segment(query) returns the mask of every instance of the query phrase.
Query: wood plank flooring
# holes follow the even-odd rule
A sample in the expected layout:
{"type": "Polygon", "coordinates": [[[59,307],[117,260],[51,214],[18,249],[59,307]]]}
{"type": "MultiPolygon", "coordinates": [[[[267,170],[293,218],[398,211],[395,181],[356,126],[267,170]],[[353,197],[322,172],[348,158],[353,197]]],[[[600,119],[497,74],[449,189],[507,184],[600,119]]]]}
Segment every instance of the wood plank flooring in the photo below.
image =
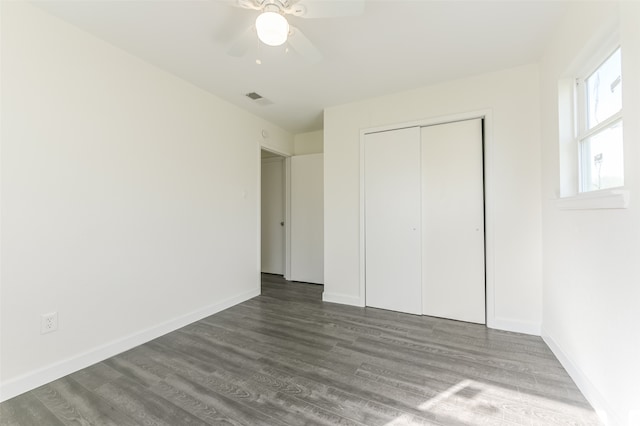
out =
{"type": "Polygon", "coordinates": [[[370,308],[359,308],[321,302],[322,286],[288,282],[279,276],[263,275],[262,295],[114,357],[0,404],[0,425],[374,425],[599,425],[596,415],[544,342],[536,337],[492,330],[482,326],[435,318],[414,316],[370,308]]]}

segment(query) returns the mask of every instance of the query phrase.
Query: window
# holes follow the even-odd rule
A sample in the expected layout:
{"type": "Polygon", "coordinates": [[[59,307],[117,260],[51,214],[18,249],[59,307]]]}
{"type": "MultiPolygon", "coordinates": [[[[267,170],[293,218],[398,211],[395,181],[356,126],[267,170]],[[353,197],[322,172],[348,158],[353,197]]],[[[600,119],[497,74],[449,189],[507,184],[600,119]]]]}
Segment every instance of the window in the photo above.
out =
{"type": "Polygon", "coordinates": [[[579,153],[578,165],[579,177],[579,192],[586,192],[615,187],[624,186],[623,143],[621,49],[619,47],[608,56],[596,69],[584,78],[577,79],[576,104],[576,137],[579,153]]]}

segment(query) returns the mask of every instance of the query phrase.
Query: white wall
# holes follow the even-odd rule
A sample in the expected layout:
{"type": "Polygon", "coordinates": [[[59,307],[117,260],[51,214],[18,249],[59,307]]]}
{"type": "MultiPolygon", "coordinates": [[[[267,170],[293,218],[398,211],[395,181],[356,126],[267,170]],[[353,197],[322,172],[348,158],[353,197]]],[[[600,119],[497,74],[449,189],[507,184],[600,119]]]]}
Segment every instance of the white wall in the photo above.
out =
{"type": "Polygon", "coordinates": [[[543,336],[595,408],[602,411],[611,424],[640,424],[640,251],[640,90],[640,2],[580,2],[572,5],[566,20],[551,41],[541,66],[542,156],[542,179],[544,292],[543,336]],[[629,209],[613,210],[559,210],[556,201],[560,188],[558,130],[558,81],[581,53],[600,38],[606,38],[612,31],[619,30],[623,56],[623,90],[625,186],[631,193],[631,203],[629,209]]]}
{"type": "Polygon", "coordinates": [[[291,157],[291,267],[290,280],[322,284],[324,280],[323,241],[323,220],[324,216],[323,201],[323,154],[310,154],[291,157]]]}
{"type": "Polygon", "coordinates": [[[294,154],[298,155],[315,154],[323,152],[323,139],[324,133],[322,130],[310,132],[297,134],[294,137],[294,154]]]}
{"type": "Polygon", "coordinates": [[[494,243],[493,258],[489,259],[493,282],[487,284],[492,288],[494,309],[488,312],[489,326],[539,334],[541,318],[541,257],[539,92],[538,69],[534,64],[516,68],[326,109],[324,134],[325,180],[325,300],[358,305],[365,301],[359,289],[360,175],[360,129],[488,109],[492,111],[491,146],[488,156],[487,218],[492,224],[493,235],[488,236],[494,243]]]}
{"type": "Polygon", "coordinates": [[[282,130],[274,137],[270,135],[266,138],[264,136],[260,142],[260,146],[268,151],[287,157],[293,155],[294,151],[294,138],[288,135],[286,136],[283,135],[282,130]]]}
{"type": "Polygon", "coordinates": [[[291,149],[293,137],[280,129],[22,2],[2,2],[2,118],[1,355],[2,399],[7,398],[58,377],[259,293],[259,186],[261,129],[267,129],[272,139],[291,149]],[[59,331],[40,336],[40,314],[58,311],[59,331]]]}

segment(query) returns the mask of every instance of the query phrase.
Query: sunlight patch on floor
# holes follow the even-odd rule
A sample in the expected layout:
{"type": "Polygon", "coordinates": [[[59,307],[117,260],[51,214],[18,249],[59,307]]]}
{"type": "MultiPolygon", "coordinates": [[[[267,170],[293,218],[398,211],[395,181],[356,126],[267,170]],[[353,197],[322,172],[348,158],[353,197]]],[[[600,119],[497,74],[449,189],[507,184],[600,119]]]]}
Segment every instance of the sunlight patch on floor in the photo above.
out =
{"type": "MultiPolygon", "coordinates": [[[[434,416],[442,421],[452,421],[456,423],[465,423],[474,419],[502,419],[503,415],[498,407],[488,402],[490,395],[480,395],[491,390],[491,386],[471,380],[464,380],[439,393],[416,408],[421,411],[434,416]]],[[[386,424],[386,426],[395,426],[415,424],[415,419],[409,415],[403,415],[386,424]]]]}
{"type": "Polygon", "coordinates": [[[449,399],[460,392],[471,386],[473,382],[470,380],[465,380],[455,385],[426,402],[418,408],[422,411],[431,411],[436,408],[444,401],[449,399]]]}
{"type": "MultiPolygon", "coordinates": [[[[467,379],[460,382],[440,392],[415,408],[424,413],[426,418],[432,418],[443,424],[486,424],[490,425],[537,424],[581,424],[583,415],[590,415],[588,410],[534,394],[525,393],[512,389],[467,379]]],[[[402,415],[384,426],[394,426],[418,424],[425,420],[408,415],[402,415]]],[[[594,424],[590,421],[584,424],[594,424]]]]}

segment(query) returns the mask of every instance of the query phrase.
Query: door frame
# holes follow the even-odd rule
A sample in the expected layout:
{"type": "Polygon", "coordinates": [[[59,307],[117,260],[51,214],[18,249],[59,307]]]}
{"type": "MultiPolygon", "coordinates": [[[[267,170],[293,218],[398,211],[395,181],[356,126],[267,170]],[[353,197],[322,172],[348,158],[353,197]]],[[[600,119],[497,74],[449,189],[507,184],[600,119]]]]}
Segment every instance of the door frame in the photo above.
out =
{"type": "Polygon", "coordinates": [[[262,179],[261,175],[262,167],[262,150],[275,154],[283,158],[284,186],[283,190],[285,223],[284,230],[284,278],[288,280],[291,274],[291,204],[290,200],[291,188],[291,181],[290,177],[291,171],[291,154],[279,151],[270,147],[260,145],[257,154],[259,167],[258,180],[259,196],[257,197],[258,206],[257,223],[258,227],[257,244],[258,249],[257,264],[259,275],[262,268],[261,238],[262,240],[262,204],[261,200],[262,186],[262,179]]]}
{"type": "MultiPolygon", "coordinates": [[[[261,158],[261,164],[262,168],[261,173],[261,216],[264,214],[262,200],[262,192],[264,188],[262,180],[262,175],[265,165],[275,164],[280,170],[281,178],[279,185],[279,191],[281,192],[282,202],[280,207],[281,209],[281,220],[286,223],[286,189],[285,162],[285,158],[281,156],[275,156],[267,158],[261,158]]],[[[281,226],[280,231],[282,235],[281,255],[282,261],[279,268],[284,276],[286,269],[286,250],[287,246],[286,241],[286,231],[285,226],[281,226]]],[[[261,229],[261,240],[262,238],[262,227],[261,229]]],[[[261,248],[261,259],[263,253],[261,248]]],[[[262,270],[262,263],[261,265],[261,272],[262,270]]]]}
{"type": "Polygon", "coordinates": [[[365,136],[370,133],[389,131],[412,127],[422,127],[476,119],[483,119],[483,160],[484,182],[484,196],[485,204],[484,208],[485,234],[485,281],[486,325],[491,328],[496,328],[495,305],[495,271],[494,222],[495,202],[493,194],[495,185],[493,177],[493,121],[491,109],[479,110],[424,119],[410,122],[398,123],[361,129],[360,134],[360,224],[359,233],[360,237],[359,258],[359,306],[366,307],[365,246],[365,190],[364,186],[365,180],[365,136]]]}

